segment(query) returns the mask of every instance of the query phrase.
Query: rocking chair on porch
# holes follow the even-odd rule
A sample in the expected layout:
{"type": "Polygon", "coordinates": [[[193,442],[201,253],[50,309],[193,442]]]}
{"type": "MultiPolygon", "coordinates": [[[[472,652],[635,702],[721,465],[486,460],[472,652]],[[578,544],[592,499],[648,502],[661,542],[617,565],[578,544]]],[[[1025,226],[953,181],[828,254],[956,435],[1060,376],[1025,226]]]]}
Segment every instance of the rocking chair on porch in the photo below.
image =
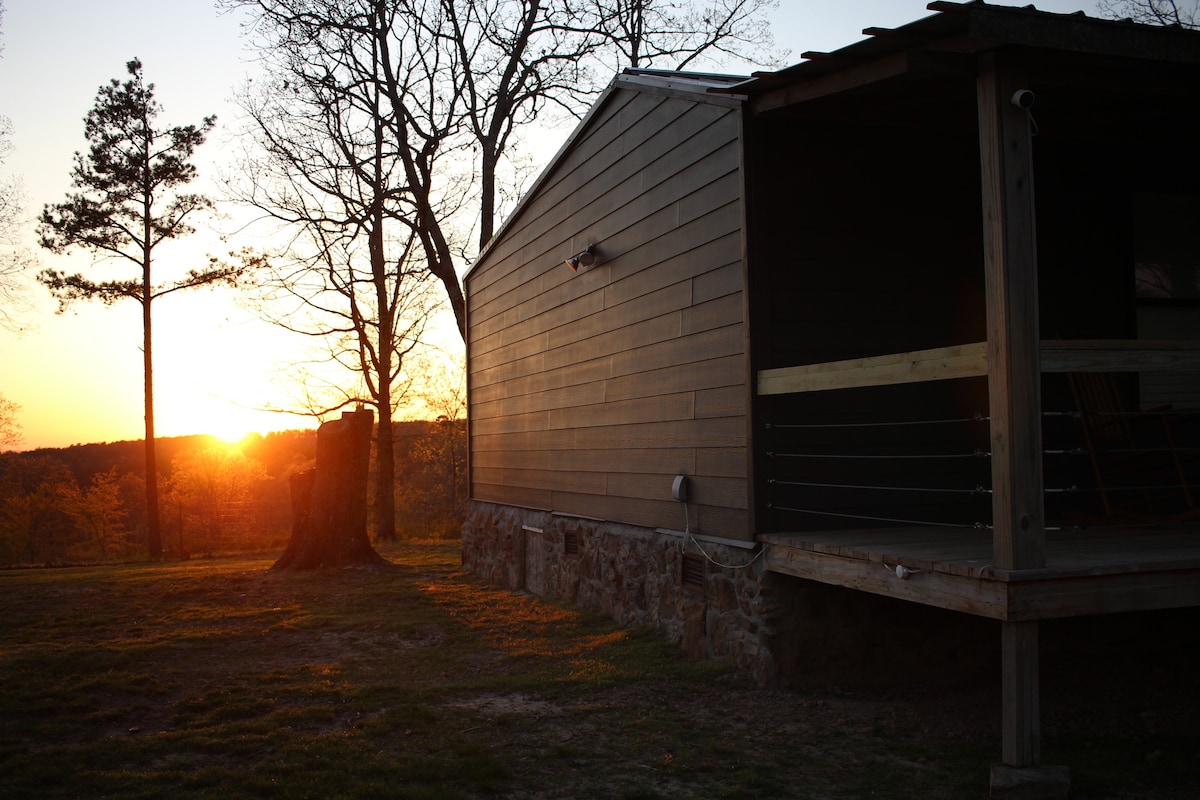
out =
{"type": "Polygon", "coordinates": [[[1143,411],[1128,411],[1113,375],[1109,373],[1070,373],[1068,378],[1079,416],[1083,436],[1105,520],[1109,522],[1168,521],[1197,514],[1191,483],[1186,475],[1184,453],[1179,446],[1173,424],[1180,418],[1167,407],[1143,411]]]}

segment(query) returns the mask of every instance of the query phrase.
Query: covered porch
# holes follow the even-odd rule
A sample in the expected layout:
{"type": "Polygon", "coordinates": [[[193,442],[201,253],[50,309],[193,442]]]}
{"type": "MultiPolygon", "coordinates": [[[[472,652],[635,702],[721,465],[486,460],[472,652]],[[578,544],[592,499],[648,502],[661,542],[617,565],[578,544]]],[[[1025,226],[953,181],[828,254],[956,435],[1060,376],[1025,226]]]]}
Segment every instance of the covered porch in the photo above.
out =
{"type": "Polygon", "coordinates": [[[993,770],[993,789],[1021,780],[1060,781],[1063,770],[1041,765],[1039,722],[1039,620],[1200,605],[1200,451],[1200,263],[1192,224],[1172,225],[1200,207],[1200,162],[1186,142],[1200,131],[1196,104],[1200,37],[1026,9],[936,2],[938,15],[896,31],[868,30],[874,38],[765,78],[749,91],[755,145],[748,170],[750,318],[754,383],[754,515],[769,571],[998,620],[1002,646],[1002,764],[993,770]],[[1144,420],[1157,431],[1135,444],[1113,445],[1100,425],[1125,428],[1144,420]]]}

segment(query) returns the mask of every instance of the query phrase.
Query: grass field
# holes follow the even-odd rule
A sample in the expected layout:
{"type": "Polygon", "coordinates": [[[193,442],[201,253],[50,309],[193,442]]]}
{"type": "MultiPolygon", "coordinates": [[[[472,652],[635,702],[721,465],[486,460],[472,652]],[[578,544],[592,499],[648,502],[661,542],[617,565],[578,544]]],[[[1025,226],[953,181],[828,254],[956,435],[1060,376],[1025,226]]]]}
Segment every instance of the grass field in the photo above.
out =
{"type": "MultiPolygon", "coordinates": [[[[434,798],[949,798],[986,796],[988,765],[999,753],[993,713],[980,713],[974,698],[822,692],[772,692],[745,687],[715,664],[684,661],[673,647],[649,632],[620,629],[599,617],[480,584],[461,573],[454,544],[413,544],[381,550],[397,568],[280,575],[268,573],[273,557],[236,557],[165,564],[6,571],[0,578],[0,797],[434,798]]],[[[1069,734],[1047,744],[1048,762],[1070,764],[1080,797],[1195,797],[1200,756],[1195,734],[1144,730],[1126,736],[1069,734]]]]}

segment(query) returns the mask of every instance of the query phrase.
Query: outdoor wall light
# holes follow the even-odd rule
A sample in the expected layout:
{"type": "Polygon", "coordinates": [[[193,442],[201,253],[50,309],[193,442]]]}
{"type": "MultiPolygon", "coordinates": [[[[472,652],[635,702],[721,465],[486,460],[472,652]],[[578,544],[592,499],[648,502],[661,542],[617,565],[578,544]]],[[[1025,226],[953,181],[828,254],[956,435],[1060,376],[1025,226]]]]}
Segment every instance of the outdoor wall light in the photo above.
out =
{"type": "Polygon", "coordinates": [[[575,255],[565,260],[565,264],[573,271],[578,271],[579,267],[588,267],[594,265],[596,258],[596,249],[594,245],[589,245],[586,249],[575,255]]]}

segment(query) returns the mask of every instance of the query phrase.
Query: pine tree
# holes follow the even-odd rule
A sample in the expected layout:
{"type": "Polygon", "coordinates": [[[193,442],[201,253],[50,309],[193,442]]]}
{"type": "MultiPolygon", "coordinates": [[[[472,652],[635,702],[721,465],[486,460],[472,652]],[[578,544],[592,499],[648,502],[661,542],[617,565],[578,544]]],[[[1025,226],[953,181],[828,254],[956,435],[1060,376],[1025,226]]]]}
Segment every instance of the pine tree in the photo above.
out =
{"type": "Polygon", "coordinates": [[[126,298],[137,301],[142,308],[145,423],[145,460],[148,550],[152,560],[162,556],[162,543],[159,521],[153,397],[152,300],[183,289],[236,280],[241,270],[212,262],[168,283],[154,284],[151,269],[155,247],[164,242],[194,232],[187,219],[212,209],[212,202],[205,196],[178,191],[196,177],[197,170],[188,160],[216,124],[215,116],[206,117],[200,126],[154,127],[162,108],[154,99],[154,85],[143,82],[141,61],[134,59],[126,64],[130,78],[123,83],[115,79],[99,89],[94,106],[85,119],[85,134],[90,146],[87,154],[76,153],[71,185],[76,190],[62,203],[43,208],[38,232],[42,246],[58,254],[77,247],[92,251],[98,261],[127,262],[140,268],[140,276],[96,282],[79,274],[67,274],[45,269],[38,278],[59,299],[60,311],[75,300],[98,299],[107,305],[126,298]]]}

